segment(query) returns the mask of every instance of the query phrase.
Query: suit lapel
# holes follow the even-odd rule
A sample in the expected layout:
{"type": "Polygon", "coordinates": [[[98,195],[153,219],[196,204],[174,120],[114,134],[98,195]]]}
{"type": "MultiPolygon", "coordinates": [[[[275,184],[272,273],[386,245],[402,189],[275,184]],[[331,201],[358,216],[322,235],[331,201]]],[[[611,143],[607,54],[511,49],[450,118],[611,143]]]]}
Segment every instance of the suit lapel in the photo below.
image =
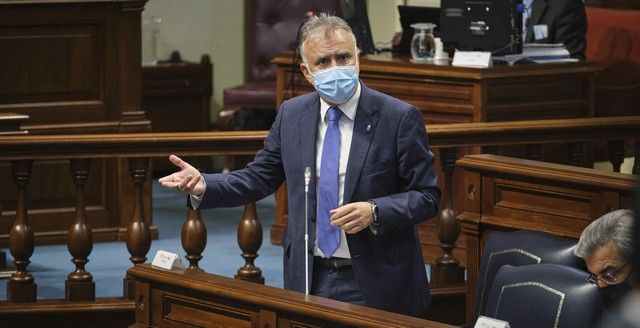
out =
{"type": "Polygon", "coordinates": [[[532,7],[531,15],[529,25],[527,29],[526,42],[533,42],[533,26],[539,24],[542,17],[544,13],[547,9],[548,5],[546,0],[542,1],[538,1],[534,0],[532,7]]]}
{"type": "Polygon", "coordinates": [[[374,100],[369,89],[365,84],[361,82],[362,89],[355,118],[352,140],[346,173],[343,200],[344,204],[351,202],[353,194],[365,162],[370,145],[377,125],[379,113],[377,105],[374,100]]]}
{"type": "Polygon", "coordinates": [[[316,158],[316,149],[317,127],[318,125],[320,102],[316,92],[316,96],[311,98],[311,100],[306,102],[299,117],[298,126],[299,127],[300,139],[298,143],[299,147],[298,152],[303,171],[306,166],[310,167],[312,174],[312,185],[315,180],[316,158]]]}
{"type": "Polygon", "coordinates": [[[301,114],[298,121],[299,133],[298,151],[301,167],[300,174],[302,175],[307,165],[311,171],[311,175],[308,199],[310,212],[309,215],[309,232],[310,241],[308,250],[312,252],[315,239],[315,222],[316,212],[311,210],[316,208],[316,147],[317,129],[320,109],[320,100],[316,91],[316,96],[304,104],[304,108],[301,108],[301,114]]]}

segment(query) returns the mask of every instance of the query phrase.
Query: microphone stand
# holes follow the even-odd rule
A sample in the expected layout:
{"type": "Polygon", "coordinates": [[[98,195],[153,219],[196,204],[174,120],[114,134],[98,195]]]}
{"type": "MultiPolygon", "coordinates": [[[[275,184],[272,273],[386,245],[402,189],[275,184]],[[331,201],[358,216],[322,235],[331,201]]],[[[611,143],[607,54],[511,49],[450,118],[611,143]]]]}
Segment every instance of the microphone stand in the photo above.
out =
{"type": "Polygon", "coordinates": [[[310,292],[309,287],[309,251],[308,253],[309,245],[309,236],[308,231],[309,227],[308,208],[308,197],[309,187],[311,176],[311,169],[307,166],[304,171],[305,193],[305,237],[304,235],[305,243],[304,251],[305,257],[305,294],[309,295],[310,292]]]}

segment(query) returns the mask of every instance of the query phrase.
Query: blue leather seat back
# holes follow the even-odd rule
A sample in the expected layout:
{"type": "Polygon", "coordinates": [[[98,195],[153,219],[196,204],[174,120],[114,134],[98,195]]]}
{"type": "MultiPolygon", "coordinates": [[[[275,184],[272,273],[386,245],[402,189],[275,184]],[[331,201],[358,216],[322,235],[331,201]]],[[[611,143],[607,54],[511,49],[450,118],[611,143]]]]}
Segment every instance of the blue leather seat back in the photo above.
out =
{"type": "Polygon", "coordinates": [[[534,264],[536,265],[515,266],[505,265],[498,272],[489,293],[485,316],[491,317],[510,322],[511,327],[535,328],[548,327],[593,327],[598,323],[602,316],[604,308],[596,286],[587,281],[588,273],[579,269],[557,264],[534,264]]]}
{"type": "Polygon", "coordinates": [[[518,266],[543,263],[554,263],[584,269],[584,261],[572,254],[577,242],[573,239],[556,236],[541,232],[524,230],[510,232],[495,232],[491,234],[483,250],[476,287],[476,298],[474,310],[474,321],[479,314],[483,316],[488,293],[492,285],[495,275],[502,266],[507,265],[518,266]]]}

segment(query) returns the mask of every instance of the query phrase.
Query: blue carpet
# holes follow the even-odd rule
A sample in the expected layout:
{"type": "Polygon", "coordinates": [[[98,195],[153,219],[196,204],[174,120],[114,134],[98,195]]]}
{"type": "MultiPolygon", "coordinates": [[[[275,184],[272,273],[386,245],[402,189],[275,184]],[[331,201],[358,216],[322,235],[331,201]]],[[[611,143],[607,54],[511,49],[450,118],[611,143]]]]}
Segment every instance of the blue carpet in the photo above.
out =
{"type": "MultiPolygon", "coordinates": [[[[206,272],[232,277],[236,274],[237,269],[244,265],[244,259],[240,256],[241,251],[237,243],[237,225],[242,214],[243,207],[206,210],[202,211],[208,234],[206,247],[199,265],[206,272]]],[[[185,197],[178,192],[161,188],[154,180],[153,187],[153,219],[159,230],[159,240],[153,240],[148,256],[148,263],[152,260],[156,252],[160,249],[181,255],[185,253],[181,246],[180,235],[183,223],[186,216],[185,197]]],[[[95,243],[86,268],[93,275],[97,297],[122,297],[124,272],[132,265],[124,242],[111,242],[109,243],[95,243]]],[[[38,286],[38,299],[63,298],[66,276],[75,269],[66,245],[55,245],[51,246],[36,246],[28,271],[33,275],[38,286]]],[[[271,245],[269,239],[271,226],[275,217],[275,201],[272,195],[256,203],[258,216],[263,224],[263,243],[255,263],[262,271],[266,285],[282,288],[282,247],[271,245]]],[[[6,278],[0,281],[0,299],[6,300],[6,278]]],[[[8,260],[13,261],[7,249],[8,260]]],[[[189,263],[183,258],[183,265],[189,263]]]]}

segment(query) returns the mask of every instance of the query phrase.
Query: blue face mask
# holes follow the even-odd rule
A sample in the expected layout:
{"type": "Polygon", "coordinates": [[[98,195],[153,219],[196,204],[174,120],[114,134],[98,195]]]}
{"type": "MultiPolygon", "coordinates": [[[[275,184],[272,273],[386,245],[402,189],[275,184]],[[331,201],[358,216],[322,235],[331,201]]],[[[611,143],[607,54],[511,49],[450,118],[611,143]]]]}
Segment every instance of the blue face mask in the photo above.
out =
{"type": "Polygon", "coordinates": [[[321,96],[326,101],[332,104],[341,104],[347,101],[355,92],[358,81],[358,76],[355,70],[356,66],[338,66],[320,71],[315,74],[311,73],[314,78],[314,86],[321,96]]]}

